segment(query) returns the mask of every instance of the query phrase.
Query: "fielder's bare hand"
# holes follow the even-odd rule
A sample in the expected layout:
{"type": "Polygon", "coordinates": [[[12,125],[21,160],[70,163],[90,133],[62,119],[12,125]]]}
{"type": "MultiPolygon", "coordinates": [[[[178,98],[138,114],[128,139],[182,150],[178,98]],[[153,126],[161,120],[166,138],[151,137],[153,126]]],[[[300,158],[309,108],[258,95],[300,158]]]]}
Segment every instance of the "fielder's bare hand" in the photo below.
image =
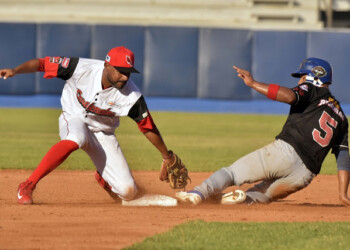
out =
{"type": "Polygon", "coordinates": [[[238,77],[240,77],[245,83],[248,87],[252,87],[254,82],[255,82],[255,81],[250,72],[247,71],[242,69],[235,66],[232,67],[237,71],[238,75],[238,77]]]}
{"type": "Polygon", "coordinates": [[[12,69],[0,69],[0,78],[3,78],[5,80],[10,77],[13,77],[15,75],[15,71],[12,69]]]}

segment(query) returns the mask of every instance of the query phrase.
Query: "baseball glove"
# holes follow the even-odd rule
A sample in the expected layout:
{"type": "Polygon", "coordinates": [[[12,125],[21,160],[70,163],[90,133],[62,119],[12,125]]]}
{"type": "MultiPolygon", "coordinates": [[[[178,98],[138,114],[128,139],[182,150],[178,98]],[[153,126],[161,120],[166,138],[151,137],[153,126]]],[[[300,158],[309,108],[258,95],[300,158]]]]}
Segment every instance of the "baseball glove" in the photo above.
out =
{"type": "Polygon", "coordinates": [[[188,175],[188,171],[186,167],[182,161],[181,161],[180,157],[171,151],[168,151],[171,153],[171,157],[169,159],[163,160],[159,177],[161,181],[169,182],[171,188],[176,189],[185,189],[187,185],[189,180],[191,181],[190,177],[188,175]]]}

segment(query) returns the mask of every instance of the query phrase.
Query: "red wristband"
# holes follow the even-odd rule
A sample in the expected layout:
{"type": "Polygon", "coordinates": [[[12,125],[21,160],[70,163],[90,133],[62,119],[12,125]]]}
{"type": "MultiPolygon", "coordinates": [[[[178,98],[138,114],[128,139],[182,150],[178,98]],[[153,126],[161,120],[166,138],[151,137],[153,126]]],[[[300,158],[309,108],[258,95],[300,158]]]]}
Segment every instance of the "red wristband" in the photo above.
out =
{"type": "Polygon", "coordinates": [[[276,100],[278,91],[280,87],[279,85],[275,84],[270,84],[268,90],[267,96],[269,99],[276,100]]]}

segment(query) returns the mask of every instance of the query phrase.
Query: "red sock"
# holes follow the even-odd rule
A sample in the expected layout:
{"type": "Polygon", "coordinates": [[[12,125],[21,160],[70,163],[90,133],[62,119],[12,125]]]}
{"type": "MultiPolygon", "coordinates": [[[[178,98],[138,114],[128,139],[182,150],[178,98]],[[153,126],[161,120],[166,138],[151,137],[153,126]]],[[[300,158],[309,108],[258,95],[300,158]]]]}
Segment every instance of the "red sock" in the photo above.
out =
{"type": "Polygon", "coordinates": [[[72,141],[68,140],[63,140],[51,147],[51,148],[43,158],[39,165],[37,167],[32,174],[28,179],[34,183],[32,184],[35,184],[42,178],[52,171],[62,163],[71,153],[79,148],[78,144],[72,141]]]}

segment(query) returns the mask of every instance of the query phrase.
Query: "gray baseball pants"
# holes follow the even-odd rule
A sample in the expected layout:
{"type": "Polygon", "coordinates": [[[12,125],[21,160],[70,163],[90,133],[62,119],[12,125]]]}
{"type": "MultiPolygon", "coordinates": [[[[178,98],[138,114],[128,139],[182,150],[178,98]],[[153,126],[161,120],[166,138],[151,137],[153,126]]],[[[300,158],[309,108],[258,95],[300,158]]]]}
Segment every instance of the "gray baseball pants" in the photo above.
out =
{"type": "Polygon", "coordinates": [[[195,187],[194,190],[201,192],[205,198],[220,194],[225,189],[230,186],[239,186],[245,183],[252,183],[262,181],[246,191],[247,203],[268,203],[275,200],[287,197],[289,195],[308,186],[309,184],[316,175],[309,170],[291,145],[281,140],[277,140],[239,159],[230,166],[222,168],[214,173],[207,179],[203,181],[200,185],[195,187]]]}

